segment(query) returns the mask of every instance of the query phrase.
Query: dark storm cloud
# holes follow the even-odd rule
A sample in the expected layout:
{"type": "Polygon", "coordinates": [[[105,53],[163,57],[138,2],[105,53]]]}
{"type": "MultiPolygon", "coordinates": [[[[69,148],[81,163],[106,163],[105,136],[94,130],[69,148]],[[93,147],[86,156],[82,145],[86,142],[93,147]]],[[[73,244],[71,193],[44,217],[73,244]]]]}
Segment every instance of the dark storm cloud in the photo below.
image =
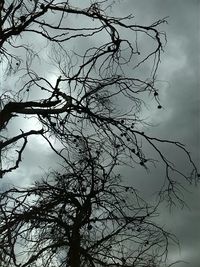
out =
{"type": "MultiPolygon", "coordinates": [[[[138,1],[131,0],[129,1],[123,1],[123,13],[131,12],[135,17],[135,21],[148,24],[153,22],[154,20],[163,18],[168,16],[168,24],[165,28],[168,42],[166,46],[164,55],[162,55],[160,68],[158,74],[158,79],[161,80],[160,85],[161,101],[164,108],[162,111],[149,111],[153,115],[152,122],[158,122],[158,126],[150,130],[151,134],[163,137],[178,140],[186,144],[199,168],[200,157],[199,152],[200,148],[199,141],[200,134],[199,107],[200,100],[199,87],[199,49],[200,45],[199,36],[199,10],[200,2],[196,0],[186,1],[188,0],[168,0],[164,1],[160,0],[153,0],[149,1],[143,0],[138,1]]],[[[182,210],[176,209],[170,214],[167,209],[161,209],[161,220],[166,226],[169,229],[176,234],[180,241],[181,247],[181,253],[177,250],[170,254],[171,259],[175,260],[180,259],[184,260],[189,263],[188,266],[193,267],[199,267],[200,257],[199,253],[200,249],[200,203],[199,205],[200,193],[199,188],[191,187],[187,189],[192,193],[185,193],[185,200],[190,208],[190,210],[182,210]]],[[[137,177],[140,188],[157,187],[162,174],[161,170],[151,170],[150,177],[154,178],[152,181],[152,187],[150,180],[146,183],[147,175],[138,170],[134,173],[134,169],[130,175],[130,181],[137,177]]],[[[185,161],[181,155],[178,159],[178,164],[184,168],[185,161]]],[[[175,154],[171,154],[172,159],[175,154]]],[[[180,264],[181,267],[185,265],[180,264]]]]}

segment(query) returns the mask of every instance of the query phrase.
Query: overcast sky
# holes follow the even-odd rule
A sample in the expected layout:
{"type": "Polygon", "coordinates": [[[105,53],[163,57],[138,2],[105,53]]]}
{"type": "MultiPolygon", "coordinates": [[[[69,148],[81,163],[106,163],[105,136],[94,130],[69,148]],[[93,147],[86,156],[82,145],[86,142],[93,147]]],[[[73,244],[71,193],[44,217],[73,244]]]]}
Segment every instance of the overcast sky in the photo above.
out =
{"type": "MultiPolygon", "coordinates": [[[[161,112],[153,113],[154,117],[153,120],[159,122],[159,126],[151,130],[160,136],[177,139],[186,144],[193,156],[197,165],[200,166],[200,140],[200,111],[200,85],[199,79],[200,65],[200,30],[200,22],[199,18],[200,10],[200,1],[196,0],[131,0],[123,2],[123,13],[131,12],[136,16],[136,21],[148,24],[155,19],[159,19],[168,16],[168,25],[164,26],[167,34],[167,43],[158,74],[158,79],[162,81],[161,86],[162,95],[161,100],[164,108],[161,112]]],[[[189,187],[191,193],[185,194],[185,199],[188,204],[190,209],[174,209],[170,215],[167,209],[162,211],[161,221],[175,233],[180,240],[181,248],[180,255],[177,249],[170,255],[174,260],[179,259],[187,261],[189,265],[179,264],[178,266],[200,267],[200,188],[189,187]]]]}
{"type": "MultiPolygon", "coordinates": [[[[175,139],[187,144],[187,148],[190,150],[197,165],[200,163],[200,152],[199,138],[200,134],[199,109],[200,104],[199,81],[200,60],[199,49],[200,45],[199,36],[200,24],[199,20],[200,0],[124,0],[120,2],[119,13],[125,15],[132,13],[135,17],[136,22],[148,25],[156,20],[164,17],[168,17],[168,23],[163,27],[167,34],[167,44],[161,62],[157,77],[160,82],[160,93],[162,106],[164,107],[161,112],[156,109],[149,111],[152,117],[152,122],[159,125],[151,130],[152,134],[165,138],[175,139]]],[[[160,221],[180,239],[181,249],[180,253],[176,250],[169,256],[175,260],[181,259],[186,261],[189,265],[180,264],[177,266],[199,267],[200,261],[200,191],[199,187],[189,187],[190,192],[185,195],[185,199],[190,209],[174,209],[170,214],[167,208],[163,209],[160,221]]],[[[54,155],[43,147],[43,154],[38,153],[34,142],[41,142],[37,137],[33,137],[34,141],[27,148],[23,163],[18,171],[12,174],[5,180],[0,181],[2,186],[5,186],[14,180],[16,185],[24,185],[30,182],[30,177],[37,177],[41,170],[46,168],[51,161],[51,167],[55,161],[54,155]],[[31,168],[34,162],[38,164],[36,169],[31,168]]],[[[141,189],[146,189],[155,184],[149,179],[147,179],[147,174],[139,169],[134,171],[134,176],[140,179],[138,183],[141,189]]],[[[150,174],[155,180],[159,179],[160,171],[155,170],[150,174]]],[[[131,184],[132,171],[127,170],[127,178],[131,184]]],[[[184,160],[180,157],[179,162],[184,164],[184,160]]],[[[172,153],[171,157],[175,156],[172,153]]]]}

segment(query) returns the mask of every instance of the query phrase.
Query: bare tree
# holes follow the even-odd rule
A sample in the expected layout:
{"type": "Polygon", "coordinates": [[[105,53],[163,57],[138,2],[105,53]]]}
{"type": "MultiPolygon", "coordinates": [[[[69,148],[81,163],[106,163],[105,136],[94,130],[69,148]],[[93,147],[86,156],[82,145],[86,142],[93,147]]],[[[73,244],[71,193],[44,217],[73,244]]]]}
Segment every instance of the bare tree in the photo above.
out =
{"type": "Polygon", "coordinates": [[[0,145],[1,177],[18,168],[28,141],[35,135],[40,136],[59,157],[63,169],[53,172],[30,188],[13,188],[1,193],[0,253],[1,265],[22,267],[29,266],[126,266],[158,266],[165,262],[168,249],[168,241],[174,237],[157,225],[154,220],[159,202],[165,198],[172,204],[178,199],[182,204],[182,178],[189,182],[196,181],[199,175],[190,154],[183,144],[177,141],[164,140],[156,136],[151,136],[143,130],[145,123],[140,116],[144,106],[148,104],[149,95],[153,100],[158,109],[162,109],[159,97],[159,91],[155,83],[157,70],[166,39],[161,27],[167,21],[163,18],[147,26],[137,24],[133,16],[120,17],[112,16],[114,1],[106,0],[89,2],[80,0],[75,7],[74,1],[36,1],[9,0],[0,2],[0,57],[5,80],[1,89],[0,124],[1,135],[0,145]],[[165,166],[165,182],[160,192],[158,204],[151,207],[140,196],[135,188],[124,186],[116,173],[117,165],[138,165],[147,169],[158,160],[165,166]],[[185,154],[189,164],[187,173],[177,167],[173,159],[169,158],[163,149],[165,144],[185,154]],[[37,121],[38,128],[31,125],[29,131],[20,126],[15,134],[9,129],[19,117],[24,120],[24,124],[33,118],[37,121]],[[150,72],[144,74],[141,70],[146,64],[151,67],[150,72]],[[150,147],[155,159],[144,150],[146,146],[150,147]],[[16,82],[9,87],[9,82],[14,77],[16,82]],[[53,139],[60,145],[54,146],[53,139]],[[149,42],[148,48],[143,44],[149,42]]]}
{"type": "Polygon", "coordinates": [[[151,206],[142,199],[136,189],[122,184],[120,176],[115,173],[115,159],[109,165],[102,152],[96,151],[97,145],[85,141],[85,145],[89,147],[84,153],[80,153],[77,148],[76,153],[61,172],[51,172],[43,180],[28,188],[13,188],[1,194],[0,205],[1,212],[0,240],[2,262],[7,266],[18,266],[22,267],[29,266],[68,266],[72,267],[87,266],[100,266],[147,267],[164,266],[167,256],[169,243],[177,241],[170,233],[155,223],[155,217],[158,216],[157,206],[151,206]]]}
{"type": "Polygon", "coordinates": [[[5,79],[12,77],[19,77],[14,88],[1,88],[1,104],[0,117],[1,139],[0,145],[1,157],[1,176],[18,168],[29,137],[33,135],[39,135],[46,139],[52,149],[56,150],[51,144],[49,137],[54,136],[65,148],[55,153],[61,154],[69,148],[70,144],[76,137],[77,131],[81,131],[84,136],[92,136],[100,142],[104,141],[104,151],[119,150],[121,157],[117,160],[124,164],[131,160],[131,165],[138,164],[145,168],[156,162],[150,157],[144,153],[143,144],[148,144],[156,153],[165,166],[167,181],[165,188],[168,196],[172,194],[178,199],[177,189],[181,184],[176,181],[175,176],[181,176],[190,182],[198,176],[197,170],[188,152],[180,142],[165,140],[147,135],[142,128],[144,123],[140,116],[147,95],[152,95],[158,108],[161,109],[158,90],[155,86],[156,74],[162,50],[166,40],[165,34],[158,29],[166,20],[159,20],[147,26],[137,24],[131,14],[125,17],[116,17],[109,15],[113,7],[113,1],[95,1],[92,5],[85,1],[85,6],[75,7],[71,1],[17,1],[1,1],[0,7],[1,31],[0,47],[1,55],[1,61],[5,70],[5,79]],[[176,163],[167,157],[161,147],[163,143],[174,146],[185,154],[191,167],[187,174],[176,168],[176,163]],[[28,132],[18,128],[19,133],[14,136],[6,131],[18,116],[26,120],[33,117],[40,123],[41,129],[30,128],[28,132]],[[146,64],[152,64],[151,73],[144,77],[139,68],[146,64]],[[50,78],[48,68],[49,64],[54,67],[54,84],[50,78]],[[149,48],[145,48],[141,41],[145,38],[150,42],[149,48]],[[126,109],[119,106],[119,100],[129,108],[126,109]],[[41,47],[46,49],[48,57],[44,57],[44,51],[41,47]],[[83,25],[79,26],[81,20],[83,25]]]}

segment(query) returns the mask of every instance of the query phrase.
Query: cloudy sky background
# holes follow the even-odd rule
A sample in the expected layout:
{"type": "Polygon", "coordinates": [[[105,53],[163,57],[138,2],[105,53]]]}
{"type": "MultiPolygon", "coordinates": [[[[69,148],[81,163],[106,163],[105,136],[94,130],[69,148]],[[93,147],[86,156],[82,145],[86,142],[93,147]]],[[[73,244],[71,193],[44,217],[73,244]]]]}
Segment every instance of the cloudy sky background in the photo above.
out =
{"type": "MultiPolygon", "coordinates": [[[[124,0],[118,3],[118,14],[125,15],[132,13],[135,17],[135,22],[148,25],[157,20],[168,16],[168,23],[162,27],[166,32],[168,41],[161,59],[161,62],[157,77],[158,81],[157,85],[160,89],[160,97],[163,108],[161,112],[154,106],[142,115],[151,117],[151,122],[158,126],[148,130],[151,134],[156,136],[178,140],[186,144],[188,149],[191,153],[195,162],[199,166],[200,159],[199,148],[200,150],[199,139],[200,133],[199,110],[200,102],[199,75],[200,65],[199,52],[200,43],[199,36],[200,24],[199,20],[200,2],[196,0],[124,0]]],[[[185,200],[190,208],[181,210],[178,207],[171,211],[163,207],[160,222],[177,235],[180,241],[181,247],[181,253],[176,248],[169,256],[175,260],[181,259],[187,261],[189,265],[179,264],[178,267],[199,267],[200,261],[200,189],[194,186],[187,189],[191,192],[185,193],[185,200]]],[[[49,167],[50,162],[52,168],[56,162],[54,153],[49,153],[48,149],[39,138],[33,136],[33,141],[28,144],[24,157],[24,160],[19,169],[0,181],[0,185],[5,188],[11,183],[23,186],[30,183],[32,179],[38,177],[38,175],[49,167]],[[42,153],[38,152],[38,147],[35,142],[41,147],[42,153]],[[38,167],[33,168],[33,165],[38,167]]],[[[162,169],[152,169],[150,175],[140,168],[133,170],[126,170],[126,178],[129,183],[137,183],[139,188],[150,198],[153,190],[159,182],[159,178],[163,175],[162,169]]],[[[178,162],[184,166],[184,159],[180,156],[178,162]]],[[[17,125],[12,125],[13,129],[20,123],[20,119],[13,122],[17,125]]],[[[10,81],[11,88],[15,81],[10,81]]],[[[169,150],[173,159],[174,153],[169,150]]]]}
{"type": "MultiPolygon", "coordinates": [[[[164,108],[162,112],[151,110],[153,122],[158,122],[158,127],[152,129],[152,133],[164,137],[179,140],[183,143],[187,144],[187,147],[192,154],[195,161],[198,166],[200,162],[200,140],[200,111],[200,90],[199,86],[200,58],[200,36],[200,23],[199,19],[200,3],[198,0],[168,0],[164,1],[160,0],[128,0],[123,6],[123,13],[132,11],[136,18],[136,22],[141,22],[145,24],[150,24],[155,19],[159,19],[168,16],[168,25],[165,26],[168,40],[158,73],[158,78],[161,82],[161,101],[164,108]]],[[[200,188],[189,187],[190,193],[185,193],[185,200],[190,208],[181,210],[178,207],[170,212],[166,209],[162,209],[161,218],[161,223],[174,232],[180,240],[181,248],[180,252],[176,249],[169,255],[175,260],[182,259],[189,263],[187,264],[180,263],[178,266],[198,267],[200,263],[200,188]]],[[[149,180],[146,174],[141,175],[140,171],[131,174],[142,179],[141,187],[145,185],[145,181],[149,180]]],[[[160,171],[152,171],[150,176],[158,178],[160,171]]],[[[180,157],[178,162],[184,164],[184,160],[180,157]]],[[[173,159],[174,154],[170,155],[173,159]]]]}

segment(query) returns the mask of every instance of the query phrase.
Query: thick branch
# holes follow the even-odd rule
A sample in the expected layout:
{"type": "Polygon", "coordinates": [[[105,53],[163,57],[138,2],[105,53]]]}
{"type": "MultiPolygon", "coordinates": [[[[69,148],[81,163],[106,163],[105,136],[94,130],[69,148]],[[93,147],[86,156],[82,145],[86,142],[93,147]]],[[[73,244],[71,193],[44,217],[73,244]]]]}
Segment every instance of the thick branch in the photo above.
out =
{"type": "Polygon", "coordinates": [[[66,108],[69,107],[70,103],[68,103],[61,108],[57,109],[56,108],[52,109],[49,108],[54,107],[61,102],[58,99],[57,101],[45,102],[40,103],[40,102],[29,101],[27,102],[10,102],[6,104],[2,111],[0,113],[0,129],[3,129],[7,124],[12,117],[15,116],[13,113],[22,114],[36,115],[38,114],[42,115],[55,114],[61,113],[66,111],[66,108]],[[38,107],[42,107],[41,108],[37,108],[38,107]],[[32,108],[35,107],[37,107],[36,108],[32,108]]]}

